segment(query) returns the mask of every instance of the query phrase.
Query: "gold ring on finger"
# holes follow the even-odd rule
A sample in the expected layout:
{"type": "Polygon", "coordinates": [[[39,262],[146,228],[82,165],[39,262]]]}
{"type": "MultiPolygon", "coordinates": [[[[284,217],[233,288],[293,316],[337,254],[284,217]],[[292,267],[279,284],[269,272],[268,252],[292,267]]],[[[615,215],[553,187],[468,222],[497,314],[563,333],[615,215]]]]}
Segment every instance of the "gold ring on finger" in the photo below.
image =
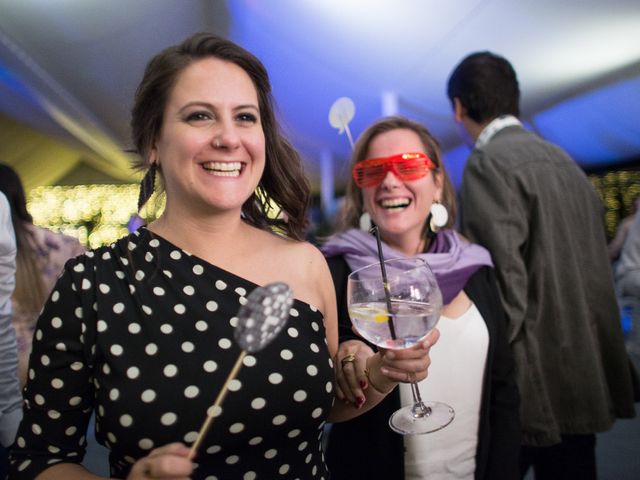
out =
{"type": "Polygon", "coordinates": [[[349,353],[341,359],[341,364],[343,368],[348,363],[352,363],[354,362],[356,357],[354,353],[349,353]]]}

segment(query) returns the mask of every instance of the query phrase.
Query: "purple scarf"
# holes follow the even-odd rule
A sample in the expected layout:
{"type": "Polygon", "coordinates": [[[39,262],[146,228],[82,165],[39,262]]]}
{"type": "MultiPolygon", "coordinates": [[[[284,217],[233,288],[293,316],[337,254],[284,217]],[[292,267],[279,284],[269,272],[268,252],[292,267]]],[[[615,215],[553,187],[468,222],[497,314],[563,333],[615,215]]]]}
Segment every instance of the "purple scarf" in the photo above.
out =
{"type": "MultiPolygon", "coordinates": [[[[494,267],[489,252],[479,245],[470,243],[464,240],[453,230],[447,229],[439,232],[432,241],[429,252],[416,255],[425,260],[434,272],[443,296],[444,305],[449,304],[464,287],[470,276],[483,266],[494,267]]],[[[379,262],[376,240],[374,236],[363,231],[355,229],[351,229],[342,233],[331,236],[321,248],[324,255],[328,257],[343,255],[352,271],[370,264],[379,262]]],[[[382,242],[384,259],[403,258],[408,257],[382,242]]]]}

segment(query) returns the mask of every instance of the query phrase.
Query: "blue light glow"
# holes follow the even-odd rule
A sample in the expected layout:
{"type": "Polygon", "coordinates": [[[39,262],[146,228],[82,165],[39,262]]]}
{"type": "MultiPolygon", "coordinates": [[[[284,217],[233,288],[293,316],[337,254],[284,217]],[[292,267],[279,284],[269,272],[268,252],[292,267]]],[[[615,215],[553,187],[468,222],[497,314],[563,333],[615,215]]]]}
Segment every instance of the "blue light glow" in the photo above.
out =
{"type": "Polygon", "coordinates": [[[580,164],[584,167],[603,165],[607,163],[618,163],[637,157],[640,149],[640,76],[616,83],[565,101],[536,115],[533,119],[536,128],[543,137],[563,147],[580,164]]]}

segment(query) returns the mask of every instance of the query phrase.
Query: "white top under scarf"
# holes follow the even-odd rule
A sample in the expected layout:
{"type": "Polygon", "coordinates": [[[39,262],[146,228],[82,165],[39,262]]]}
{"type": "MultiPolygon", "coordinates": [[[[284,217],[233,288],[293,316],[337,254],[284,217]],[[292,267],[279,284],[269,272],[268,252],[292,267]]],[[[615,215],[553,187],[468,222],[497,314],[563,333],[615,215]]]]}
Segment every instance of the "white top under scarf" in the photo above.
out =
{"type": "Polygon", "coordinates": [[[504,115],[494,119],[483,129],[475,143],[475,148],[479,148],[485,145],[496,133],[505,128],[511,126],[522,126],[522,124],[514,115],[504,115]]]}
{"type": "MultiPolygon", "coordinates": [[[[481,397],[489,339],[487,327],[475,305],[473,305],[463,314],[455,320],[441,315],[437,327],[440,331],[440,339],[430,352],[431,364],[427,378],[418,383],[423,400],[441,401],[453,407],[455,411],[455,418],[448,426],[441,430],[429,434],[404,437],[405,453],[405,480],[427,479],[432,480],[473,480],[474,476],[479,424],[481,397]]],[[[410,405],[412,401],[410,385],[402,383],[400,387],[402,405],[410,405]]]]}

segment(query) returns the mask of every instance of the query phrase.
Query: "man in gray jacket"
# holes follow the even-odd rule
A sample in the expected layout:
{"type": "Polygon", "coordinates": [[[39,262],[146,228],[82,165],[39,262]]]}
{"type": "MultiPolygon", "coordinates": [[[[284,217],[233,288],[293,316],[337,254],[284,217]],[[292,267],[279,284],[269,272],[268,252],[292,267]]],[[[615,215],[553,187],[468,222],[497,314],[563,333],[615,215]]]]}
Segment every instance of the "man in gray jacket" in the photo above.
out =
{"type": "Polygon", "coordinates": [[[13,442],[22,414],[21,406],[22,400],[17,373],[17,365],[18,359],[15,333],[12,322],[11,298],[15,283],[15,268],[16,242],[12,225],[10,206],[5,196],[0,191],[0,478],[4,478],[6,471],[7,453],[6,448],[13,442]]]}
{"type": "Polygon", "coordinates": [[[585,174],[563,150],[524,129],[519,120],[519,87],[515,71],[506,59],[488,52],[480,52],[468,56],[455,68],[448,81],[448,95],[457,121],[475,144],[465,168],[460,195],[462,232],[472,240],[483,245],[491,252],[496,268],[501,296],[508,315],[508,335],[516,361],[518,385],[520,389],[522,434],[521,469],[523,477],[533,464],[536,479],[596,479],[595,433],[610,429],[616,417],[634,417],[634,371],[625,352],[611,269],[607,253],[602,202],[585,174]]]}

